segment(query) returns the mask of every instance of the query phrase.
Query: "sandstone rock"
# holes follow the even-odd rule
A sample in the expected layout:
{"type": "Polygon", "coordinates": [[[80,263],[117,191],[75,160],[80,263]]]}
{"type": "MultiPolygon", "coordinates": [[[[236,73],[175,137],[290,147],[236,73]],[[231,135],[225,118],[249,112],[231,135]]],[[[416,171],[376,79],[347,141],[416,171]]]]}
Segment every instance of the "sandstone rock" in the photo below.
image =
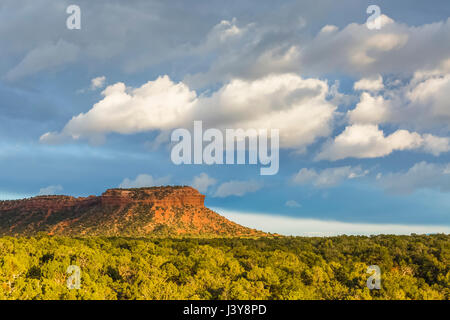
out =
{"type": "Polygon", "coordinates": [[[69,196],[39,196],[27,199],[8,201],[0,201],[0,235],[32,235],[38,232],[45,232],[49,234],[79,236],[169,236],[188,235],[197,236],[201,235],[220,236],[265,236],[265,233],[241,226],[228,220],[222,216],[204,206],[205,196],[192,187],[184,186],[165,186],[157,187],[126,189],[108,189],[100,196],[81,197],[77,198],[69,196]]]}

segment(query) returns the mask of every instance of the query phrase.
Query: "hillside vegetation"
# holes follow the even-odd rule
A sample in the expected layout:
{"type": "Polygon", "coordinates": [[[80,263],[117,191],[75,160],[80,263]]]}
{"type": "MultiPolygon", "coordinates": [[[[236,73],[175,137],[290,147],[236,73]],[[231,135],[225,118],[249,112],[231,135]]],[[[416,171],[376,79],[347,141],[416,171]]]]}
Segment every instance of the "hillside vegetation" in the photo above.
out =
{"type": "Polygon", "coordinates": [[[40,232],[44,232],[50,235],[69,236],[97,236],[110,237],[114,236],[129,237],[157,237],[180,236],[208,237],[262,236],[269,235],[264,232],[245,227],[231,221],[204,206],[204,196],[195,189],[187,186],[162,186],[156,187],[121,189],[108,189],[102,195],[76,198],[62,195],[41,196],[18,200],[0,201],[0,236],[32,236],[40,232]]]}
{"type": "Polygon", "coordinates": [[[305,238],[297,237],[249,239],[230,238],[224,239],[171,239],[89,238],[75,238],[40,235],[33,237],[0,237],[0,299],[446,299],[450,298],[450,235],[431,235],[394,236],[388,235],[368,237],[345,236],[325,238],[305,238]],[[369,276],[366,272],[368,265],[378,265],[381,270],[381,289],[370,290],[365,286],[369,276]],[[81,288],[68,290],[66,282],[69,275],[65,273],[69,265],[78,265],[81,270],[81,288]]]}

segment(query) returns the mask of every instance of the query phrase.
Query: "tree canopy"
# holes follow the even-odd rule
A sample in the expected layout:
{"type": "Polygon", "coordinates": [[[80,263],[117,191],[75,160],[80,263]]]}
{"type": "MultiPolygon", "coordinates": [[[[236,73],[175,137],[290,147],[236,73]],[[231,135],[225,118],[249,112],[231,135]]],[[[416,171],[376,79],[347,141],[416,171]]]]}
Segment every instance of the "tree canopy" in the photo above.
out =
{"type": "Polygon", "coordinates": [[[335,299],[450,299],[450,235],[437,234],[402,236],[384,235],[367,237],[363,236],[344,236],[324,238],[285,237],[256,239],[226,238],[200,239],[190,238],[181,239],[160,238],[144,239],[122,238],[76,238],[41,235],[33,237],[0,237],[0,299],[335,299]],[[381,272],[381,289],[369,290],[366,283],[370,275],[366,272],[369,265],[379,265],[381,272]],[[70,265],[78,266],[81,271],[81,289],[68,289],[67,280],[71,275],[65,272],[70,265]]]}

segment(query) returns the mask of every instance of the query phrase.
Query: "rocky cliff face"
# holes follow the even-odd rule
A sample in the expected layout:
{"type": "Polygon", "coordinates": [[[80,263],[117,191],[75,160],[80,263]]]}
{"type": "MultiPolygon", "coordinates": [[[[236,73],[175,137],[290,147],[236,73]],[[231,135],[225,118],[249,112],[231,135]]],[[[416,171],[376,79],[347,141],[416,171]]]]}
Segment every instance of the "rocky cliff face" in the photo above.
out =
{"type": "Polygon", "coordinates": [[[178,207],[189,206],[204,207],[204,202],[205,196],[199,193],[198,191],[191,187],[156,187],[152,188],[122,189],[110,189],[103,193],[101,197],[102,205],[106,206],[123,205],[131,203],[150,204],[156,206],[174,206],[178,207]]]}
{"type": "Polygon", "coordinates": [[[40,196],[28,199],[8,201],[0,201],[0,235],[31,235],[41,231],[50,234],[80,236],[168,236],[185,235],[238,236],[264,236],[265,233],[244,227],[230,221],[205,207],[204,202],[205,196],[193,188],[176,186],[174,187],[161,187],[126,189],[109,189],[100,196],[82,197],[78,198],[67,196],[40,196]]]}
{"type": "Polygon", "coordinates": [[[69,196],[38,196],[33,198],[28,199],[14,200],[4,201],[0,201],[0,213],[4,211],[15,210],[30,212],[40,211],[44,210],[49,211],[55,211],[62,210],[67,208],[82,207],[87,207],[94,204],[98,204],[100,201],[99,197],[92,196],[85,198],[77,198],[69,196]]]}

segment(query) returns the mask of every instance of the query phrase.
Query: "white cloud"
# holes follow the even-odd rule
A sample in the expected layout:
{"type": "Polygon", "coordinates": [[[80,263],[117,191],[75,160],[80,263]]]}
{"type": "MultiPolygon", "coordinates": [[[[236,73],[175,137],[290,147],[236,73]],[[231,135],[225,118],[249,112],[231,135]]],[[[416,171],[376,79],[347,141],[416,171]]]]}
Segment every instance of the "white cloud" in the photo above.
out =
{"type": "Polygon", "coordinates": [[[405,194],[409,194],[419,189],[434,189],[443,192],[450,192],[450,164],[436,164],[424,162],[419,162],[405,172],[387,174],[380,178],[379,181],[385,190],[390,193],[405,194]]]}
{"type": "MultiPolygon", "coordinates": [[[[333,91],[324,80],[312,77],[336,71],[362,78],[354,84],[354,90],[362,90],[360,101],[354,109],[348,112],[349,126],[334,142],[343,142],[344,148],[354,148],[355,152],[343,150],[339,156],[328,155],[325,149],[319,156],[328,159],[350,157],[375,157],[387,155],[396,150],[416,149],[438,155],[447,150],[447,138],[422,135],[422,130],[414,128],[419,133],[400,130],[386,137],[378,128],[365,129],[369,134],[369,141],[361,141],[355,145],[343,140],[346,133],[362,132],[360,125],[388,123],[399,124],[411,130],[414,125],[433,130],[438,122],[450,129],[450,113],[447,102],[450,98],[450,50],[446,45],[450,32],[450,20],[419,26],[408,26],[381,15],[382,29],[375,32],[364,24],[352,23],[340,29],[332,25],[325,25],[314,39],[298,41],[297,32],[304,27],[304,21],[290,22],[280,26],[275,23],[240,23],[235,19],[221,21],[193,41],[180,45],[175,56],[202,59],[206,56],[213,57],[207,71],[188,75],[180,82],[174,82],[166,75],[136,88],[127,87],[123,82],[106,87],[103,96],[88,112],[75,115],[60,132],[46,132],[40,138],[40,142],[52,144],[85,139],[94,144],[101,144],[109,133],[130,134],[154,130],[162,132],[180,127],[190,127],[193,120],[205,120],[208,127],[229,128],[257,128],[280,129],[280,142],[282,147],[304,152],[308,146],[331,134],[336,113],[336,105],[351,98],[333,91]],[[389,78],[384,89],[382,73],[411,75],[414,71],[415,75],[411,83],[399,89],[389,88],[389,78]],[[218,90],[212,93],[196,94],[195,88],[221,83],[218,90]],[[406,144],[414,140],[421,140],[420,147],[406,144]],[[299,76],[300,72],[311,77],[306,79],[299,76]]],[[[30,74],[76,60],[79,44],[52,40],[29,51],[21,63],[10,71],[13,77],[30,74]],[[69,50],[72,54],[58,54],[69,50]],[[69,61],[59,61],[63,57],[69,61]]],[[[102,56],[109,52],[114,56],[123,50],[123,44],[113,44],[86,47],[86,56],[102,56]]],[[[160,57],[148,63],[148,52],[143,49],[143,61],[135,59],[125,68],[136,71],[143,65],[162,61],[168,57],[160,57]]]]}
{"type": "Polygon", "coordinates": [[[202,99],[201,103],[195,115],[197,119],[203,119],[214,126],[230,128],[255,128],[280,129],[280,146],[302,150],[320,137],[328,136],[331,131],[332,122],[336,107],[326,100],[329,89],[326,82],[316,79],[305,79],[293,74],[270,75],[263,78],[250,81],[236,79],[225,85],[209,98],[202,99]]]}
{"type": "Polygon", "coordinates": [[[412,233],[420,234],[439,233],[450,233],[450,227],[439,225],[418,225],[396,224],[387,224],[357,223],[328,220],[323,220],[307,218],[298,218],[257,213],[251,213],[234,211],[217,208],[211,208],[232,221],[242,225],[267,232],[276,233],[284,235],[303,236],[323,236],[352,235],[398,234],[408,235],[412,233]]]}
{"type": "Polygon", "coordinates": [[[213,27],[206,37],[205,41],[191,50],[194,55],[201,59],[205,56],[213,55],[217,57],[205,72],[199,72],[185,77],[184,81],[194,88],[206,87],[212,84],[225,82],[238,78],[251,81],[272,74],[278,74],[298,71],[300,56],[300,50],[298,44],[292,41],[292,35],[286,35],[290,32],[295,32],[303,28],[305,22],[297,17],[297,23],[293,23],[283,27],[279,24],[273,25],[259,25],[253,22],[241,26],[235,18],[230,21],[226,19],[213,27]],[[277,33],[284,37],[276,37],[277,33]]]}
{"type": "Polygon", "coordinates": [[[372,97],[368,92],[363,92],[360,98],[360,102],[356,105],[355,109],[349,111],[348,115],[350,123],[367,124],[379,124],[388,120],[390,116],[389,103],[381,96],[372,97]]]}
{"type": "Polygon", "coordinates": [[[41,136],[40,141],[46,143],[53,143],[71,139],[76,140],[86,138],[94,141],[108,133],[115,132],[123,134],[127,134],[153,130],[162,130],[176,127],[182,124],[196,100],[196,93],[190,90],[182,83],[174,84],[168,76],[158,77],[155,81],[150,81],[136,89],[126,87],[124,83],[119,82],[106,88],[101,94],[105,97],[94,105],[91,110],[73,117],[66,125],[61,133],[49,132],[41,136]]]}
{"type": "Polygon", "coordinates": [[[301,185],[311,184],[317,187],[322,188],[335,186],[344,181],[348,179],[352,179],[364,176],[369,172],[363,170],[359,167],[343,166],[344,167],[328,168],[318,172],[313,169],[304,168],[300,169],[298,173],[293,177],[293,183],[301,185]]]}
{"type": "Polygon", "coordinates": [[[285,206],[292,208],[300,208],[301,206],[297,201],[293,200],[288,200],[287,202],[286,200],[285,206]]]}
{"type": "Polygon", "coordinates": [[[448,73],[438,74],[417,73],[411,81],[410,85],[406,87],[404,91],[398,99],[398,121],[402,121],[405,112],[415,116],[407,120],[421,128],[435,128],[439,125],[444,125],[448,131],[450,128],[450,109],[447,102],[450,101],[450,67],[448,67],[448,73]]]}
{"type": "Polygon", "coordinates": [[[450,98],[450,58],[440,61],[437,68],[427,68],[416,71],[412,77],[402,75],[392,76],[387,82],[387,88],[383,91],[383,95],[372,93],[363,92],[361,95],[361,101],[354,110],[348,112],[350,123],[370,123],[374,124],[387,123],[412,129],[419,131],[430,131],[448,133],[450,129],[450,110],[447,103],[450,98]]]}
{"type": "Polygon", "coordinates": [[[137,188],[146,187],[159,186],[166,185],[168,184],[170,180],[169,176],[157,178],[155,178],[151,175],[145,174],[139,174],[134,180],[128,179],[130,178],[125,178],[119,186],[119,188],[137,188]]]}
{"type": "MultiPolygon", "coordinates": [[[[218,56],[207,71],[187,76],[185,80],[193,87],[200,87],[236,78],[247,79],[256,79],[268,74],[292,72],[318,76],[332,72],[344,73],[349,75],[374,77],[374,75],[399,73],[410,74],[421,68],[438,66],[441,60],[449,58],[450,48],[446,45],[450,32],[450,20],[417,26],[410,26],[397,22],[384,14],[379,17],[382,27],[379,31],[369,30],[365,23],[351,23],[339,30],[335,25],[325,25],[312,40],[296,37],[301,29],[300,25],[296,28],[284,29],[277,25],[260,25],[256,23],[249,23],[241,27],[236,20],[222,22],[214,27],[203,44],[198,46],[202,56],[213,53],[218,56]]],[[[358,84],[359,90],[381,90],[382,84],[376,77],[375,81],[363,81],[358,84]]]]}
{"type": "Polygon", "coordinates": [[[209,32],[206,37],[205,43],[200,47],[196,48],[196,51],[203,52],[207,50],[215,49],[220,46],[232,42],[237,42],[253,27],[252,23],[245,26],[238,26],[236,17],[231,20],[223,20],[214,26],[209,32]]]}
{"type": "MultiPolygon", "coordinates": [[[[136,1],[133,5],[104,3],[98,4],[83,15],[89,22],[89,32],[70,38],[83,54],[83,60],[93,63],[113,58],[118,67],[128,72],[135,72],[170,59],[190,57],[194,60],[193,65],[201,64],[202,73],[194,73],[191,77],[205,85],[229,80],[234,78],[255,79],[271,73],[303,72],[310,75],[315,71],[330,73],[341,71],[359,74],[410,72],[436,63],[449,55],[449,49],[446,45],[450,31],[449,21],[410,26],[393,20],[385,15],[380,16],[382,30],[369,30],[365,23],[351,23],[340,29],[332,25],[325,25],[314,39],[310,41],[307,32],[301,32],[306,22],[299,15],[308,15],[308,24],[315,28],[319,26],[321,13],[307,4],[293,4],[278,8],[269,16],[255,12],[253,21],[246,23],[233,19],[214,22],[215,15],[207,14],[208,10],[214,10],[214,5],[194,14],[186,14],[186,10],[170,10],[165,6],[150,6],[144,1],[136,1]],[[143,33],[153,41],[142,41],[143,33]],[[180,29],[180,25],[191,27],[180,29]]],[[[61,26],[59,13],[65,10],[65,3],[55,4],[49,0],[33,1],[29,0],[24,7],[12,4],[5,7],[7,15],[17,17],[14,22],[3,19],[0,26],[3,52],[2,59],[9,58],[8,54],[18,54],[24,56],[33,49],[66,37],[67,30],[61,26]],[[24,24],[23,21],[39,21],[39,24],[24,24]]],[[[342,22],[349,19],[342,14],[342,22]]]]}
{"type": "Polygon", "coordinates": [[[40,189],[39,193],[37,194],[42,195],[54,195],[60,193],[63,189],[64,188],[60,185],[51,185],[40,189]]]}
{"type": "Polygon", "coordinates": [[[321,34],[327,34],[332,33],[338,30],[338,27],[334,25],[325,25],[320,31],[321,34]]]}
{"type": "Polygon", "coordinates": [[[27,76],[34,74],[43,70],[50,69],[75,61],[79,52],[79,48],[73,44],[61,39],[55,43],[47,43],[33,49],[27,53],[20,63],[10,70],[8,72],[5,77],[7,80],[14,81],[27,76]]]}
{"type": "Polygon", "coordinates": [[[427,67],[437,67],[441,61],[448,58],[450,54],[450,48],[446,45],[450,32],[450,20],[417,26],[410,26],[397,22],[382,14],[380,18],[382,22],[382,29],[375,31],[368,29],[365,23],[359,24],[353,22],[340,30],[331,32],[320,32],[312,41],[302,45],[300,64],[303,70],[319,74],[333,72],[343,72],[347,74],[370,76],[377,74],[389,74],[396,73],[411,74],[419,69],[427,67]]]}
{"type": "Polygon", "coordinates": [[[430,134],[424,134],[423,137],[424,141],[423,146],[424,151],[433,154],[434,156],[438,156],[442,153],[446,153],[446,152],[450,151],[450,138],[442,137],[437,137],[430,134]]]}
{"type": "Polygon", "coordinates": [[[254,181],[253,180],[249,181],[239,181],[233,180],[228,182],[222,183],[217,189],[213,196],[216,197],[222,197],[220,198],[231,196],[242,196],[247,193],[255,192],[261,189],[264,185],[260,182],[254,181]]]}
{"type": "Polygon", "coordinates": [[[423,69],[416,71],[412,77],[405,80],[404,76],[393,77],[387,81],[388,85],[387,89],[383,91],[383,95],[375,95],[374,90],[372,94],[365,92],[361,93],[361,100],[358,104],[355,109],[348,112],[348,118],[350,123],[366,124],[374,124],[387,123],[412,129],[422,132],[427,130],[437,132],[448,133],[450,129],[450,108],[448,108],[448,102],[450,99],[450,58],[440,62],[438,68],[432,69],[423,69]]]}
{"type": "Polygon", "coordinates": [[[385,25],[386,26],[390,24],[393,24],[395,21],[386,15],[382,14],[374,20],[374,24],[378,24],[379,22],[379,25],[382,29],[385,25]]]}
{"type": "Polygon", "coordinates": [[[101,76],[91,79],[91,84],[90,88],[91,90],[95,90],[101,88],[103,88],[105,84],[106,78],[105,76],[101,76]]]}
{"type": "Polygon", "coordinates": [[[174,83],[166,76],[160,77],[154,81],[150,81],[138,88],[128,88],[122,83],[117,83],[106,88],[102,93],[104,98],[93,106],[91,110],[73,117],[60,132],[48,132],[41,136],[40,141],[44,143],[56,143],[72,139],[76,140],[86,138],[92,142],[99,141],[107,134],[111,132],[126,134],[155,130],[168,130],[179,127],[191,128],[193,120],[203,120],[206,126],[219,128],[268,129],[280,129],[280,146],[302,150],[320,137],[327,137],[330,133],[336,106],[326,100],[329,89],[326,82],[318,79],[305,79],[293,74],[282,74],[269,76],[251,81],[236,79],[226,84],[210,96],[199,96],[182,82],[174,83]]]}
{"type": "Polygon", "coordinates": [[[383,83],[383,79],[381,75],[378,75],[374,77],[364,78],[354,83],[354,90],[361,90],[372,91],[374,92],[382,90],[384,87],[383,83]]]}
{"type": "MultiPolygon", "coordinates": [[[[385,15],[380,15],[382,29],[375,32],[368,29],[365,23],[360,24],[352,23],[340,30],[333,25],[326,25],[312,41],[303,41],[301,46],[291,37],[286,37],[286,43],[273,41],[274,28],[262,28],[251,23],[244,26],[238,26],[236,20],[220,23],[213,31],[233,35],[229,41],[216,41],[216,49],[223,52],[206,73],[200,73],[186,77],[186,81],[201,78],[202,85],[235,78],[246,79],[256,79],[268,74],[292,72],[319,76],[332,70],[349,75],[364,76],[353,85],[355,90],[369,91],[373,94],[384,89],[382,74],[401,74],[402,79],[420,70],[441,70],[440,75],[435,74],[433,79],[423,79],[424,83],[415,90],[423,99],[414,99],[415,93],[407,94],[416,87],[409,86],[398,92],[390,91],[383,96],[373,97],[375,106],[380,106],[375,115],[368,117],[367,113],[372,110],[367,106],[366,110],[355,109],[355,120],[360,120],[357,114],[364,114],[363,123],[377,124],[378,121],[390,120],[394,123],[406,124],[409,128],[412,124],[428,124],[422,128],[431,129],[437,123],[443,123],[450,129],[450,110],[447,106],[450,80],[442,74],[442,70],[450,70],[450,48],[445,45],[450,35],[450,20],[418,26],[410,26],[395,21],[385,15]],[[395,107],[391,114],[384,113],[391,102],[395,107]],[[257,45],[262,43],[271,43],[266,46],[257,45]]],[[[218,33],[214,38],[221,39],[218,33]]]]}
{"type": "Polygon", "coordinates": [[[200,192],[202,193],[206,193],[209,187],[215,185],[217,182],[217,180],[211,177],[209,177],[206,173],[202,173],[199,175],[194,177],[193,181],[192,182],[192,186],[200,192]]]}
{"type": "Polygon", "coordinates": [[[398,130],[386,137],[383,131],[379,129],[377,125],[362,125],[356,124],[346,127],[342,133],[324,145],[320,153],[316,156],[316,160],[323,160],[325,159],[333,161],[346,158],[373,158],[386,156],[397,150],[420,150],[431,153],[436,156],[443,152],[450,151],[448,145],[450,138],[443,138],[426,135],[422,136],[415,132],[410,132],[406,130],[398,130]]]}

